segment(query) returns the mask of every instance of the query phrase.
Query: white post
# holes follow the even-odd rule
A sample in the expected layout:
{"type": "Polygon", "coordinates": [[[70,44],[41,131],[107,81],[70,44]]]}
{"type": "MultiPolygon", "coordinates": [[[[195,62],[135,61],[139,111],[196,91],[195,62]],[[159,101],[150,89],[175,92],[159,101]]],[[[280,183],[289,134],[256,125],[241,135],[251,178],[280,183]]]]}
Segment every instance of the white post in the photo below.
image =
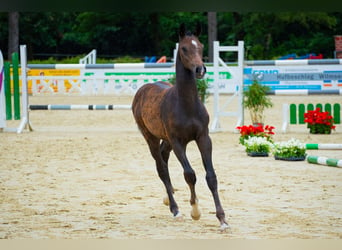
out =
{"type": "Polygon", "coordinates": [[[282,132],[285,133],[287,132],[287,130],[289,122],[289,105],[286,103],[284,103],[283,106],[283,117],[282,132]]]}
{"type": "Polygon", "coordinates": [[[237,116],[237,122],[236,126],[241,126],[244,122],[243,92],[243,81],[244,59],[244,41],[239,41],[237,46],[219,46],[219,41],[214,41],[213,61],[214,83],[214,118],[211,127],[211,131],[217,131],[220,127],[219,120],[220,116],[237,116]],[[220,97],[219,92],[220,74],[219,76],[220,63],[233,76],[234,81],[237,85],[233,96],[227,101],[225,106],[227,106],[231,100],[237,96],[238,100],[238,110],[235,112],[227,112],[223,110],[225,107],[220,108],[220,97]],[[230,51],[238,53],[238,67],[228,67],[224,61],[220,58],[219,53],[221,51],[230,51]]]}
{"type": "Polygon", "coordinates": [[[96,61],[97,53],[96,49],[93,50],[92,59],[92,64],[96,64],[96,61]]]}
{"type": "Polygon", "coordinates": [[[219,43],[218,41],[214,41],[213,44],[213,64],[214,70],[213,68],[214,88],[214,117],[211,129],[214,131],[218,129],[220,127],[219,120],[219,43]]]}
{"type": "Polygon", "coordinates": [[[238,41],[238,80],[240,83],[238,86],[239,103],[238,112],[239,116],[238,121],[236,126],[242,126],[244,123],[244,106],[243,102],[244,96],[243,97],[244,83],[243,75],[244,73],[244,41],[238,41]]]}
{"type": "Polygon", "coordinates": [[[22,99],[22,119],[20,124],[17,130],[17,134],[22,132],[24,128],[28,128],[32,132],[32,128],[29,120],[28,105],[28,96],[27,75],[27,60],[26,49],[26,45],[20,45],[20,55],[21,73],[22,93],[21,95],[22,99]]]}
{"type": "Polygon", "coordinates": [[[179,43],[176,43],[176,46],[173,52],[173,61],[175,65],[176,62],[177,55],[179,43]]]}
{"type": "Polygon", "coordinates": [[[4,65],[3,56],[1,50],[0,51],[0,131],[6,127],[6,111],[5,100],[5,96],[4,75],[4,65]]]}

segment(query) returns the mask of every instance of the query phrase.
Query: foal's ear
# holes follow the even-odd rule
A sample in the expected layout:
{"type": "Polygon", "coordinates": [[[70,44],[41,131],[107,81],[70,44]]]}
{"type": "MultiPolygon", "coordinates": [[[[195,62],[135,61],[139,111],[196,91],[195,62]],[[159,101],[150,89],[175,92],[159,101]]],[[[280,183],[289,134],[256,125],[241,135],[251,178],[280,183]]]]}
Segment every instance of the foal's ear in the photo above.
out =
{"type": "Polygon", "coordinates": [[[199,37],[201,33],[201,29],[202,31],[200,23],[198,22],[197,21],[196,30],[193,34],[197,37],[199,37]]]}
{"type": "Polygon", "coordinates": [[[182,38],[184,37],[186,32],[185,28],[185,24],[183,23],[181,23],[179,29],[179,37],[182,38]]]}

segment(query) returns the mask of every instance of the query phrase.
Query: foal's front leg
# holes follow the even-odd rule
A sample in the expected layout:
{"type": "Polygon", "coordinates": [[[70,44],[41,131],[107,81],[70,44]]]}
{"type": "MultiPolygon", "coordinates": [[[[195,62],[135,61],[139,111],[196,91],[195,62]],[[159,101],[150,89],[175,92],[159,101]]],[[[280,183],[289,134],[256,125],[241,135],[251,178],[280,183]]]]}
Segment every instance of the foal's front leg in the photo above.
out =
{"type": "Polygon", "coordinates": [[[205,168],[206,174],[206,179],[208,186],[211,191],[215,203],[216,211],[216,217],[217,217],[219,221],[221,226],[221,230],[226,230],[224,229],[229,228],[229,226],[225,219],[225,214],[220,201],[218,192],[217,187],[217,179],[215,171],[213,167],[212,160],[212,145],[210,137],[207,134],[200,137],[199,138],[196,142],[201,153],[203,164],[205,168]]]}

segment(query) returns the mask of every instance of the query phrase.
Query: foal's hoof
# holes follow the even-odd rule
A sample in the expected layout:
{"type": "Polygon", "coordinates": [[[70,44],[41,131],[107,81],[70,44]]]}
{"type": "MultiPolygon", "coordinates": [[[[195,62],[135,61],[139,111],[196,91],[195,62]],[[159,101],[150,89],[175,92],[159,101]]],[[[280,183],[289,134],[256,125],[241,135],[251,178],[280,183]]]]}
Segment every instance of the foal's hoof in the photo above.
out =
{"type": "Polygon", "coordinates": [[[183,221],[183,215],[179,212],[174,216],[174,220],[177,221],[183,221]]]}
{"type": "Polygon", "coordinates": [[[197,206],[193,206],[193,208],[191,212],[191,216],[193,220],[199,220],[201,216],[201,213],[197,206]]]}
{"type": "Polygon", "coordinates": [[[229,225],[227,223],[223,223],[222,225],[221,223],[220,230],[222,232],[230,232],[231,234],[231,229],[229,225]]]}
{"type": "Polygon", "coordinates": [[[196,214],[191,213],[191,216],[193,220],[199,220],[201,216],[201,214],[200,213],[196,214]]]}

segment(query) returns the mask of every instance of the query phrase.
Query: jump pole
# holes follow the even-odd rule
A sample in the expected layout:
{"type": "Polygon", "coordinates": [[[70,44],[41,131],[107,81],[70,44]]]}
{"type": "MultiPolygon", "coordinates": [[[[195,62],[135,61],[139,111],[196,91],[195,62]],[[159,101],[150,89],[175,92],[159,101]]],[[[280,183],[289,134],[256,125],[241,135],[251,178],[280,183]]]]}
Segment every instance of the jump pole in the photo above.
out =
{"type": "Polygon", "coordinates": [[[306,149],[311,150],[342,150],[342,144],[312,144],[308,143],[307,145],[306,143],[306,149]]]}
{"type": "Polygon", "coordinates": [[[308,163],[323,165],[329,166],[332,167],[338,167],[342,168],[342,159],[336,159],[324,157],[318,156],[308,156],[307,159],[308,163]]]}
{"type": "Polygon", "coordinates": [[[129,110],[131,109],[131,105],[112,105],[114,104],[108,105],[101,105],[97,104],[91,105],[80,105],[74,104],[76,105],[70,104],[72,105],[60,104],[50,104],[46,105],[30,105],[28,106],[30,111],[39,110],[129,110]]]}

